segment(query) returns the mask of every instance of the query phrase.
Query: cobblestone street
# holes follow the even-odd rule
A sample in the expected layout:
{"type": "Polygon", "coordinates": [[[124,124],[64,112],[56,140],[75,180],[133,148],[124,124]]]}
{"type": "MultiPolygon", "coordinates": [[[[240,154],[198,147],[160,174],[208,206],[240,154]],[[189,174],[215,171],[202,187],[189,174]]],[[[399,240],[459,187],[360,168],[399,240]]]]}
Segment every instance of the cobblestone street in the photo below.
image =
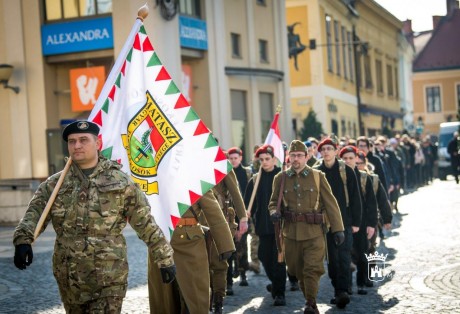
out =
{"type": "MultiPolygon", "coordinates": [[[[420,188],[415,192],[401,197],[399,204],[400,212],[394,216],[392,231],[385,233],[385,239],[379,243],[378,252],[387,254],[385,271],[388,275],[383,281],[368,289],[369,294],[365,296],[356,295],[356,285],[350,302],[344,311],[328,304],[333,293],[327,274],[322,277],[318,299],[320,313],[460,313],[460,251],[458,247],[460,236],[459,222],[460,188],[453,180],[447,181],[436,180],[433,184],[420,188]]],[[[46,232],[39,238],[34,246],[34,257],[32,266],[23,272],[15,268],[12,259],[14,252],[12,244],[13,227],[0,227],[0,313],[64,313],[51,267],[51,258],[54,240],[54,232],[49,225],[46,232]]],[[[300,292],[286,291],[287,306],[274,308],[271,296],[266,290],[267,278],[263,273],[256,275],[251,272],[248,277],[249,287],[240,287],[237,280],[234,284],[235,295],[225,298],[224,313],[303,313],[304,299],[300,292]]],[[[129,290],[123,306],[123,313],[149,313],[146,271],[146,247],[128,227],[125,232],[127,240],[130,270],[129,277],[129,290]]]]}

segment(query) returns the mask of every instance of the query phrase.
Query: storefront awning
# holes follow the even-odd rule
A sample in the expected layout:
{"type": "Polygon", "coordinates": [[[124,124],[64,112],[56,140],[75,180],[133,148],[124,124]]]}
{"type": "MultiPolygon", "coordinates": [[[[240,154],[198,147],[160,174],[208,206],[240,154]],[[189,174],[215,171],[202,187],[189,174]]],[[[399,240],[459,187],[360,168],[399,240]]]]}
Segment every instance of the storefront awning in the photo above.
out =
{"type": "Polygon", "coordinates": [[[368,113],[376,115],[388,117],[398,119],[402,119],[404,115],[404,114],[398,111],[399,112],[374,107],[367,104],[361,104],[360,112],[363,113],[368,113]]]}

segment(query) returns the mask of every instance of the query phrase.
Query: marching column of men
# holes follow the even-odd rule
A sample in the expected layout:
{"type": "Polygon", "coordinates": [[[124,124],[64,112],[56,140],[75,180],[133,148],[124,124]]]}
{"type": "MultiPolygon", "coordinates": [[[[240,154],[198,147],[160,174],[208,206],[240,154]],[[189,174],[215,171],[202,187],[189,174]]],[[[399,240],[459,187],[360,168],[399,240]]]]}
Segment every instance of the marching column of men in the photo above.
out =
{"type": "MultiPolygon", "coordinates": [[[[64,226],[70,240],[90,233],[104,239],[111,236],[122,237],[119,233],[126,224],[126,217],[150,248],[148,263],[148,288],[151,313],[222,313],[226,295],[233,295],[232,280],[240,275],[240,287],[249,285],[246,275],[247,270],[260,271],[259,258],[269,281],[266,287],[273,298],[273,306],[286,306],[285,296],[287,269],[291,283],[298,283],[305,299],[304,313],[319,313],[316,301],[325,258],[334,293],[330,303],[340,308],[347,307],[352,293],[352,260],[357,266],[356,282],[358,295],[366,295],[365,286],[371,287],[366,254],[375,251],[377,228],[391,229],[392,207],[389,196],[397,202],[400,187],[405,186],[406,166],[401,163],[401,156],[407,160],[404,141],[379,137],[375,142],[363,136],[355,140],[342,141],[339,149],[337,139],[332,136],[317,140],[311,137],[305,143],[295,139],[286,150],[289,167],[285,169],[278,168],[274,147],[266,144],[256,147],[251,167],[243,167],[243,151],[235,146],[226,151],[233,168],[224,179],[204,195],[180,217],[168,245],[150,213],[145,198],[131,181],[119,171],[120,167],[104,159],[97,149],[97,126],[86,121],[78,121],[65,129],[63,139],[68,142],[71,154],[74,146],[86,152],[85,157],[74,156],[75,164],[66,180],[85,193],[80,181],[88,185],[87,190],[100,198],[104,195],[90,189],[101,186],[98,174],[108,171],[120,178],[123,189],[113,189],[106,193],[119,193],[125,202],[126,210],[120,212],[119,227],[116,231],[84,230],[79,233],[64,226]],[[248,259],[248,218],[252,221],[251,264],[248,259]]],[[[67,313],[78,309],[103,309],[119,313],[126,290],[127,265],[120,280],[108,287],[91,286],[93,297],[83,299],[84,285],[68,292],[64,287],[70,279],[56,276],[67,313]]],[[[46,200],[57,177],[53,176],[39,188],[25,216],[16,230],[14,243],[16,247],[14,262],[19,269],[24,269],[32,263],[31,231],[46,200]]],[[[62,203],[56,202],[50,219],[54,224],[62,220],[55,209],[62,203]]],[[[60,230],[64,227],[57,225],[58,241],[63,241],[60,230]]],[[[123,249],[124,240],[119,240],[114,247],[123,249]]],[[[66,240],[65,245],[78,247],[79,242],[73,243],[66,240]]],[[[126,261],[125,256],[121,253],[115,260],[126,261]]],[[[72,204],[79,201],[64,199],[72,204]]],[[[82,265],[82,272],[89,273],[82,265]]],[[[65,196],[61,192],[58,201],[65,196]]],[[[98,207],[94,211],[105,210],[98,207]]]]}

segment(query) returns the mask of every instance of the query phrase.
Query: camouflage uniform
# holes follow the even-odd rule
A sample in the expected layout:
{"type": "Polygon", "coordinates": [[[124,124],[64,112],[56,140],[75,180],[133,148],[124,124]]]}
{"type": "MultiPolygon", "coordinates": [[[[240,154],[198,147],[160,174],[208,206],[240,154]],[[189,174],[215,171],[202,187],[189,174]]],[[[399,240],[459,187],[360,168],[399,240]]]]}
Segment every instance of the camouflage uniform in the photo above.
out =
{"type": "MultiPolygon", "coordinates": [[[[122,166],[101,156],[94,170],[87,178],[74,163],[67,174],[41,230],[40,233],[44,231],[50,219],[57,234],[53,256],[53,272],[58,284],[61,297],[67,312],[87,312],[89,309],[104,308],[105,311],[109,309],[109,303],[116,302],[116,305],[110,304],[110,312],[116,313],[121,311],[121,302],[127,291],[128,263],[127,262],[126,242],[122,232],[128,220],[140,239],[147,244],[151,254],[159,267],[168,267],[173,265],[172,250],[150,213],[150,207],[144,194],[120,168],[122,166]]],[[[60,176],[60,172],[50,177],[38,187],[23,218],[14,232],[14,245],[30,244],[34,241],[34,231],[48,200],[60,176]]]]}
{"type": "Polygon", "coordinates": [[[209,294],[210,282],[208,261],[207,244],[214,246],[219,254],[236,251],[229,227],[217,201],[212,192],[209,191],[199,199],[197,203],[193,205],[191,209],[187,210],[177,224],[172,236],[171,243],[174,250],[174,259],[176,263],[177,271],[176,277],[178,286],[162,283],[159,268],[151,265],[150,259],[148,268],[150,313],[161,313],[170,314],[184,312],[185,306],[180,303],[185,303],[189,313],[205,314],[209,312],[209,306],[210,298],[209,294]],[[210,232],[207,236],[211,238],[206,239],[200,224],[209,225],[210,232]],[[184,302],[180,302],[178,290],[179,289],[184,302]]]}

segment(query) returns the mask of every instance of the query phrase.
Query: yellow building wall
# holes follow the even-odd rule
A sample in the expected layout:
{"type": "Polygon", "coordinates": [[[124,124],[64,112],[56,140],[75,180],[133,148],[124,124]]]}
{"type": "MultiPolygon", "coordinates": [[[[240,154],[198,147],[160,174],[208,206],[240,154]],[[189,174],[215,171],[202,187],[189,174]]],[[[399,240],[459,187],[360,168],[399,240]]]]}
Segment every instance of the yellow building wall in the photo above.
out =
{"type": "Polygon", "coordinates": [[[447,71],[419,72],[414,72],[412,81],[413,85],[414,111],[414,125],[417,125],[419,117],[423,118],[424,128],[423,134],[437,134],[439,131],[439,124],[443,122],[447,122],[449,114],[452,118],[452,121],[457,121],[458,100],[457,97],[457,85],[460,85],[460,70],[451,70],[447,71]],[[427,112],[426,91],[426,87],[439,86],[441,95],[441,112],[437,112],[431,113],[427,112]]]}
{"type": "MultiPolygon", "coordinates": [[[[398,39],[399,29],[393,24],[388,22],[384,17],[372,10],[367,5],[359,5],[360,20],[357,26],[357,34],[362,42],[368,42],[370,48],[368,51],[370,58],[370,63],[373,87],[369,89],[362,88],[361,99],[363,104],[368,104],[374,107],[389,110],[396,112],[400,112],[400,101],[396,94],[396,87],[397,79],[394,73],[398,66],[398,39]],[[383,93],[377,92],[377,79],[376,60],[380,60],[382,64],[382,71],[383,93]],[[387,64],[391,66],[393,79],[393,94],[391,97],[388,93],[387,64]]],[[[362,65],[363,73],[363,78],[362,82],[364,82],[364,68],[362,65]]]]}
{"type": "MultiPolygon", "coordinates": [[[[291,85],[291,87],[303,86],[312,84],[311,79],[310,54],[309,48],[306,48],[304,51],[297,55],[297,60],[298,70],[295,69],[294,64],[294,59],[290,57],[289,64],[289,70],[291,85]]],[[[309,33],[307,20],[308,20],[308,5],[300,5],[298,6],[290,7],[286,8],[286,17],[287,25],[291,25],[295,23],[299,23],[294,28],[294,34],[300,35],[300,40],[302,44],[308,47],[309,43],[309,33]]]]}

